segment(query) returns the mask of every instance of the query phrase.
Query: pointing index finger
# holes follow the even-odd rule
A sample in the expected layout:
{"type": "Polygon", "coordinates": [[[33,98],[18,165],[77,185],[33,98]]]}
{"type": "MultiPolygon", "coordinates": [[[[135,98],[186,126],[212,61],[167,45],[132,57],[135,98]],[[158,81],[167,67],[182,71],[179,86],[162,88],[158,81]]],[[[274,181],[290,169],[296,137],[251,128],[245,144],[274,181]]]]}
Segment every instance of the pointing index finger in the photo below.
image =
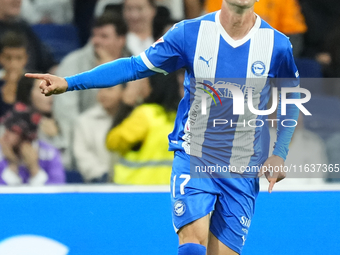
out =
{"type": "Polygon", "coordinates": [[[40,79],[48,79],[48,75],[46,74],[41,74],[31,73],[27,73],[26,72],[25,77],[29,78],[40,79]]]}
{"type": "Polygon", "coordinates": [[[271,179],[273,180],[270,180],[268,191],[270,193],[272,193],[273,188],[276,182],[276,179],[271,179]]]}

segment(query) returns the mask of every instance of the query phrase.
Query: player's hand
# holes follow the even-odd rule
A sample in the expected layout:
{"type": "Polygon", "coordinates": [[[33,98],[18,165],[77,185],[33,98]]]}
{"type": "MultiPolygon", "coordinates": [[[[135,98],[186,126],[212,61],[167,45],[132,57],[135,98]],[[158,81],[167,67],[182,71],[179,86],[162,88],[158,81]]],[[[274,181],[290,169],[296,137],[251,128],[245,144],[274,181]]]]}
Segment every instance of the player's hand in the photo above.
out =
{"type": "Polygon", "coordinates": [[[67,81],[63,78],[54,75],[48,74],[38,74],[26,73],[25,76],[29,78],[39,79],[42,80],[40,84],[41,93],[45,95],[45,96],[49,96],[53,94],[60,94],[66,92],[68,85],[67,81]]]}
{"type": "Polygon", "coordinates": [[[271,193],[276,182],[278,182],[282,180],[286,177],[286,173],[283,171],[284,167],[284,160],[280,157],[275,155],[271,155],[266,161],[263,165],[258,176],[261,177],[264,173],[269,183],[269,185],[268,192],[271,193]]]}

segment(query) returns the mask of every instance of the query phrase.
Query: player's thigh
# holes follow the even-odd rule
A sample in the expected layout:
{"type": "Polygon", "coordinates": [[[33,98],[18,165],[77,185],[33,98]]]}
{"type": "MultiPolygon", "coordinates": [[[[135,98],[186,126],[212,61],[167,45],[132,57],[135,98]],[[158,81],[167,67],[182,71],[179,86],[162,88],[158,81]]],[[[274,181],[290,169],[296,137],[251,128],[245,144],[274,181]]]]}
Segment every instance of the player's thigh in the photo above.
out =
{"type": "Polygon", "coordinates": [[[207,246],[208,242],[209,231],[210,219],[210,214],[207,215],[188,224],[184,226],[178,231],[179,243],[181,245],[187,243],[197,243],[202,245],[207,246]]]}
{"type": "Polygon", "coordinates": [[[258,192],[258,179],[246,179],[238,178],[236,179],[228,179],[221,181],[220,190],[221,188],[221,194],[216,202],[214,211],[211,220],[210,230],[215,237],[226,246],[238,254],[240,254],[246,241],[250,225],[254,212],[255,202],[258,192]]]}
{"type": "Polygon", "coordinates": [[[178,234],[180,239],[181,244],[189,242],[206,244],[209,231],[209,218],[208,216],[213,209],[217,198],[212,187],[214,184],[211,179],[204,178],[191,178],[190,171],[190,157],[184,152],[176,152],[173,167],[171,179],[171,200],[173,209],[172,212],[173,223],[175,230],[178,234]]]}
{"type": "Polygon", "coordinates": [[[207,249],[207,255],[238,255],[238,253],[234,251],[220,241],[210,232],[209,235],[209,239],[207,249]]]}

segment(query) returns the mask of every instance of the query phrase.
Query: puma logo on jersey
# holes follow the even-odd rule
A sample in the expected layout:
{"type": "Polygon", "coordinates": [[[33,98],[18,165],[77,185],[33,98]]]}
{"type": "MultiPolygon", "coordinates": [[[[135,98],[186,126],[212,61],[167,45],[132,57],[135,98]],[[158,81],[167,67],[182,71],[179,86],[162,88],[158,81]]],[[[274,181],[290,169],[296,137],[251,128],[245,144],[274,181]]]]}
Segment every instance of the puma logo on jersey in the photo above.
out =
{"type": "Polygon", "coordinates": [[[179,23],[176,23],[176,25],[175,23],[171,29],[172,32],[173,30],[178,28],[177,25],[179,23]]]}
{"type": "Polygon", "coordinates": [[[212,57],[208,60],[204,59],[201,55],[199,59],[200,60],[204,61],[207,65],[209,67],[210,67],[209,63],[212,59],[212,57]]]}

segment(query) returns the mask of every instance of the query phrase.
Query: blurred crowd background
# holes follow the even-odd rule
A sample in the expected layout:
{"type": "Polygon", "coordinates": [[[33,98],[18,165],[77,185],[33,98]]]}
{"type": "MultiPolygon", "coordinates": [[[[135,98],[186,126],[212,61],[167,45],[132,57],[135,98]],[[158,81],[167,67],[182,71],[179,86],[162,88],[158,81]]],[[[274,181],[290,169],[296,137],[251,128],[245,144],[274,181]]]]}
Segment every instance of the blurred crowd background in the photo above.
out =
{"type": "MultiPolygon", "coordinates": [[[[167,135],[172,131],[178,103],[183,95],[184,69],[166,76],[161,75],[105,89],[69,92],[61,96],[45,97],[40,94],[39,82],[23,77],[24,72],[47,72],[65,77],[89,70],[97,66],[120,58],[140,54],[180,20],[192,18],[221,9],[221,0],[0,0],[0,185],[34,185],[76,183],[105,183],[150,185],[169,184],[173,153],[168,151],[167,135]]],[[[295,165],[314,164],[340,164],[340,158],[340,29],[340,0],[260,0],[255,6],[255,12],[275,28],[289,36],[293,45],[295,59],[302,79],[301,86],[310,90],[313,99],[306,105],[314,116],[301,117],[290,146],[290,152],[286,163],[295,165]]],[[[335,170],[312,176],[321,182],[339,182],[340,174],[335,170]]],[[[317,180],[313,178],[304,178],[306,182],[317,180]]],[[[271,130],[273,142],[275,138],[275,130],[271,130]]]]}

